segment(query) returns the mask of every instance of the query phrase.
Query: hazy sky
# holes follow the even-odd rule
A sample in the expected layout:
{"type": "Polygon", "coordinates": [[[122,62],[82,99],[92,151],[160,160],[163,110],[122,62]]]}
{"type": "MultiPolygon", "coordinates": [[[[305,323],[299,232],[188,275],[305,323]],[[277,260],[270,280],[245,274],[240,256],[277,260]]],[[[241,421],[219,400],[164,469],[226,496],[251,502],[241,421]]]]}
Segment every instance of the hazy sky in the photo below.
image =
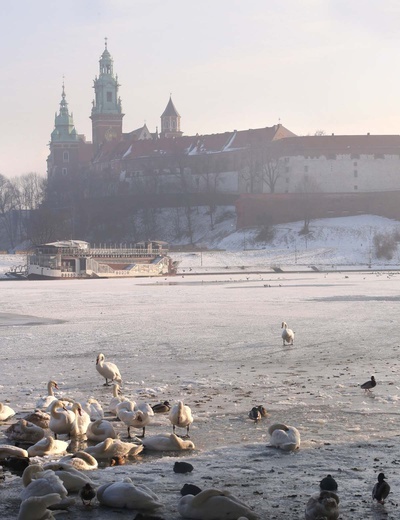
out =
{"type": "Polygon", "coordinates": [[[0,41],[2,50],[0,93],[1,105],[0,172],[9,177],[34,171],[45,175],[50,135],[59,106],[63,74],[69,108],[73,113],[76,130],[91,139],[90,113],[93,96],[93,80],[98,71],[98,60],[104,48],[104,37],[108,36],[108,48],[114,60],[114,72],[118,73],[124,116],[124,132],[131,131],[146,122],[152,132],[160,123],[160,117],[172,92],[173,101],[181,116],[181,128],[186,135],[218,132],[270,126],[279,122],[298,135],[312,134],[318,129],[337,134],[398,134],[400,129],[400,2],[396,0],[116,0],[69,0],[62,2],[51,0],[2,0],[0,41]]]}

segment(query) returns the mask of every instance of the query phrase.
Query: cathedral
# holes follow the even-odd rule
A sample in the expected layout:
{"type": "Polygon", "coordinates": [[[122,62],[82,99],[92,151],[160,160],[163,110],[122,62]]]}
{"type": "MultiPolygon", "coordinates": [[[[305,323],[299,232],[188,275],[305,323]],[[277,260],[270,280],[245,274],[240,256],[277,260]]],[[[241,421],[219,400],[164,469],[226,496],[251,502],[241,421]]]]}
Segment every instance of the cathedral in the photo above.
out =
{"type": "MultiPolygon", "coordinates": [[[[48,196],[55,206],[71,205],[74,199],[128,195],[139,205],[144,201],[160,206],[177,205],[182,197],[188,195],[200,205],[202,201],[213,199],[213,204],[236,204],[243,225],[252,225],[265,211],[267,202],[274,219],[278,214],[280,222],[294,220],[300,216],[283,208],[295,207],[294,200],[306,191],[317,201],[323,200],[319,216],[338,216],[355,212],[367,212],[371,204],[371,194],[383,193],[382,205],[388,207],[387,193],[400,193],[400,135],[326,135],[298,136],[280,124],[250,130],[232,130],[223,133],[187,136],[181,131],[181,117],[170,98],[161,117],[161,130],[152,132],[145,125],[129,132],[123,132],[123,113],[119,89],[118,76],[114,73],[113,59],[108,49],[106,40],[104,50],[99,61],[99,72],[94,81],[95,96],[91,111],[92,137],[90,142],[76,131],[72,115],[69,111],[63,83],[60,104],[50,142],[50,152],[47,160],[48,196]]],[[[397,218],[397,209],[389,215],[397,218]]]]}

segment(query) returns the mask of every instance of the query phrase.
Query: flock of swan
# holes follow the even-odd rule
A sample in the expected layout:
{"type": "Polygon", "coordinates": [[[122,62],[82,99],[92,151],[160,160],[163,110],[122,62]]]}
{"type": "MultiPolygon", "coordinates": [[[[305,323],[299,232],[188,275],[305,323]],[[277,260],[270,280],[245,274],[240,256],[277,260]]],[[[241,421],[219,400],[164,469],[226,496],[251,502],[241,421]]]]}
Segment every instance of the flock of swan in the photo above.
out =
{"type": "MultiPolygon", "coordinates": [[[[189,435],[193,417],[190,407],[179,401],[172,405],[167,400],[152,406],[147,403],[137,403],[126,398],[122,393],[122,378],[118,367],[113,363],[105,361],[105,354],[98,354],[96,361],[96,369],[105,380],[105,386],[110,386],[112,391],[106,411],[98,401],[91,396],[84,405],[71,399],[59,398],[53,392],[59,388],[54,380],[48,381],[47,394],[36,402],[36,410],[13,423],[4,431],[8,444],[0,444],[0,463],[6,467],[22,471],[19,515],[17,520],[41,520],[54,518],[53,510],[68,509],[76,500],[70,496],[77,493],[85,507],[90,507],[95,498],[104,507],[123,508],[152,513],[162,508],[163,504],[153,490],[127,477],[122,480],[98,485],[87,474],[92,470],[98,469],[100,465],[119,465],[147,450],[155,452],[178,452],[195,450],[195,446],[189,435]],[[167,414],[173,432],[146,436],[146,427],[151,424],[156,414],[167,414]],[[68,453],[71,439],[85,440],[89,445],[74,453],[68,453]],[[120,440],[117,425],[126,427],[127,441],[120,440]],[[131,429],[139,431],[132,439],[131,429]]],[[[189,492],[181,491],[182,496],[177,505],[177,510],[182,518],[198,520],[256,520],[260,517],[248,506],[228,492],[212,488],[203,490],[193,485],[189,492]]],[[[339,499],[337,495],[337,485],[329,474],[321,483],[320,491],[309,499],[305,513],[306,520],[337,520],[339,516],[339,499]]],[[[269,425],[270,446],[288,452],[294,452],[300,448],[300,432],[294,427],[279,423],[269,425]]],[[[373,491],[373,497],[382,504],[391,489],[382,472],[373,491]]],[[[268,415],[265,408],[259,404],[250,410],[248,417],[256,423],[268,415]]],[[[0,421],[8,421],[17,413],[9,406],[0,402],[0,421]]],[[[294,334],[284,321],[281,326],[283,343],[293,344],[294,334]]],[[[368,392],[376,384],[374,377],[362,387],[368,392]]]]}

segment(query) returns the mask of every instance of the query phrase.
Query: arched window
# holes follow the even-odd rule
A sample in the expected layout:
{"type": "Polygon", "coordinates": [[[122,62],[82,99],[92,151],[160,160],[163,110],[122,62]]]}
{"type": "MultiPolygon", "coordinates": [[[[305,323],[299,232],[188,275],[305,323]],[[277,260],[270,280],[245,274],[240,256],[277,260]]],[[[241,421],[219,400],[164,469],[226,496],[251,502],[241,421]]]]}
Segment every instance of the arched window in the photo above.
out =
{"type": "Polygon", "coordinates": [[[65,176],[66,176],[68,172],[67,169],[68,168],[62,168],[62,175],[65,176]]]}
{"type": "Polygon", "coordinates": [[[63,162],[69,162],[69,153],[68,151],[64,151],[63,154],[63,162]]]}

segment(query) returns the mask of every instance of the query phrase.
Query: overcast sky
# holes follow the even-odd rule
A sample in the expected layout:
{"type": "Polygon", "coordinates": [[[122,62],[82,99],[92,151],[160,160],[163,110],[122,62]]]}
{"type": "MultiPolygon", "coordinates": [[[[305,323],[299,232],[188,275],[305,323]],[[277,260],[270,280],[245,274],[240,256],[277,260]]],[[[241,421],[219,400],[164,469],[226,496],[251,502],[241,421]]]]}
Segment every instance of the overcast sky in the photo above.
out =
{"type": "Polygon", "coordinates": [[[2,71],[0,84],[1,104],[0,173],[10,177],[34,171],[45,175],[48,144],[61,97],[62,78],[64,74],[67,98],[77,131],[91,139],[90,113],[93,96],[93,80],[98,71],[98,60],[104,48],[104,37],[108,36],[108,48],[114,60],[114,72],[118,73],[124,116],[123,131],[131,131],[146,122],[151,132],[160,126],[160,116],[168,101],[170,92],[181,117],[181,128],[186,135],[218,132],[271,126],[279,122],[299,136],[321,129],[330,134],[398,134],[400,127],[400,2],[395,0],[128,0],[2,1],[1,29],[2,71]]]}

